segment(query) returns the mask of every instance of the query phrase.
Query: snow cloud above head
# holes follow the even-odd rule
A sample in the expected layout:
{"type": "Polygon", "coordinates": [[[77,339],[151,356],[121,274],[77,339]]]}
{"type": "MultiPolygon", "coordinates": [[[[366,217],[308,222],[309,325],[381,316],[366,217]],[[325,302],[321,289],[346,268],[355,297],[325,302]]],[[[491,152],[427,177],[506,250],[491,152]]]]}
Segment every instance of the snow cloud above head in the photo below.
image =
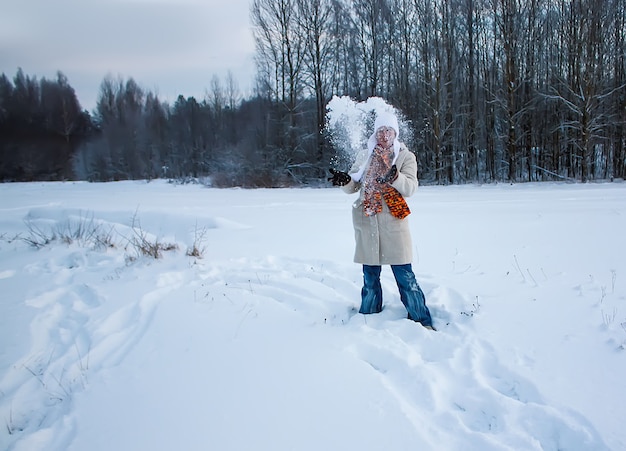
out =
{"type": "Polygon", "coordinates": [[[0,21],[0,70],[11,77],[20,66],[26,75],[53,78],[58,70],[66,74],[84,107],[89,108],[94,106],[101,80],[109,73],[135,79],[140,86],[158,93],[167,100],[178,95],[202,97],[213,75],[224,79],[228,71],[232,72],[244,91],[252,85],[254,74],[254,44],[249,23],[249,5],[247,0],[234,0],[228,3],[217,0],[63,0],[51,2],[44,0],[5,0],[0,21]]]}
{"type": "Polygon", "coordinates": [[[362,102],[358,102],[347,96],[334,96],[327,105],[326,124],[326,132],[336,150],[336,154],[332,163],[343,169],[352,163],[357,154],[368,146],[368,141],[374,131],[376,118],[382,116],[394,115],[398,119],[399,129],[399,136],[407,137],[411,135],[407,132],[409,125],[400,111],[380,97],[371,97],[362,102]]]}

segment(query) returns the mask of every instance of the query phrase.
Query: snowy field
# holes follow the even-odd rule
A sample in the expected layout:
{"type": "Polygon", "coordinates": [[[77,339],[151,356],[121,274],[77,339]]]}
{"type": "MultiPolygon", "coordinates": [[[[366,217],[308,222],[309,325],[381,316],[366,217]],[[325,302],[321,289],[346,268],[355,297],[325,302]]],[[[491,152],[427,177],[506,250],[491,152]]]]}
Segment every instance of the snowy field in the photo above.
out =
{"type": "Polygon", "coordinates": [[[0,184],[0,450],[143,450],[624,450],[626,444],[626,183],[588,184],[537,184],[436,187],[421,187],[409,201],[414,244],[414,268],[439,331],[433,333],[406,319],[389,267],[383,270],[385,309],[380,315],[358,315],[362,268],[352,262],[353,242],[350,209],[355,198],[336,189],[218,190],[195,185],[179,186],[158,182],[0,184]],[[164,247],[160,260],[140,255],[141,241],[164,247]],[[202,258],[187,255],[195,246],[202,258]]]}

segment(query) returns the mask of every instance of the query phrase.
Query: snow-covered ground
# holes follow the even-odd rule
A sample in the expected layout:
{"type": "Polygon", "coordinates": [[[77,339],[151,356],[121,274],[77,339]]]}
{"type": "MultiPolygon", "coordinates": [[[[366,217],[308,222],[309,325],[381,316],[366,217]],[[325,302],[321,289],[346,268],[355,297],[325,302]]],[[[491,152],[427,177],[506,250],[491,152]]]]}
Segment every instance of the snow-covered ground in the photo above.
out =
{"type": "Polygon", "coordinates": [[[384,312],[366,317],[358,313],[362,269],[352,262],[353,240],[350,211],[354,198],[336,189],[218,190],[195,185],[180,186],[159,182],[0,184],[0,449],[5,450],[492,450],[626,450],[626,183],[588,184],[542,184],[423,187],[410,199],[416,273],[439,331],[433,333],[406,319],[389,267],[383,270],[384,312]],[[178,246],[156,259],[137,255],[138,239],[178,246]],[[194,244],[203,250],[203,259],[186,255],[194,244]],[[57,239],[37,249],[26,241],[41,243],[55,234],[57,239]]]}

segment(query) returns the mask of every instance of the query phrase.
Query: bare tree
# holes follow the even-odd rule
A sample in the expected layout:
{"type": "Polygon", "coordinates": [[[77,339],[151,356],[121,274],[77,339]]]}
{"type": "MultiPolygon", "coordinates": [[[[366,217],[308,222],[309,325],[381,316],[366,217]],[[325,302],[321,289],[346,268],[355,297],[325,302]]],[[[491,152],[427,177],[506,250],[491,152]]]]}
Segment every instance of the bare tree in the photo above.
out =
{"type": "Polygon", "coordinates": [[[207,90],[206,97],[207,101],[216,116],[221,116],[222,112],[226,105],[226,95],[224,89],[220,80],[217,75],[213,75],[210,82],[210,88],[208,92],[207,90]]]}
{"type": "Polygon", "coordinates": [[[233,71],[228,70],[226,78],[225,90],[225,94],[226,106],[230,109],[228,110],[234,111],[240,104],[242,100],[242,94],[238,83],[232,72],[233,71]]]}
{"type": "Polygon", "coordinates": [[[299,108],[303,90],[302,71],[305,53],[304,46],[306,34],[300,27],[297,18],[297,4],[295,0],[255,0],[252,5],[251,16],[257,51],[257,60],[262,92],[265,92],[274,103],[273,108],[265,113],[268,130],[266,135],[272,140],[265,145],[275,150],[275,158],[270,162],[273,171],[281,171],[296,161],[299,152],[298,125],[299,108]]]}
{"type": "Polygon", "coordinates": [[[325,126],[326,105],[330,98],[330,84],[329,80],[331,64],[330,60],[332,49],[331,40],[338,38],[333,35],[333,29],[331,23],[333,8],[330,0],[297,0],[298,13],[297,18],[300,28],[304,31],[306,39],[304,46],[306,50],[304,61],[306,70],[304,74],[304,79],[313,94],[315,101],[315,119],[316,125],[314,137],[314,145],[316,149],[315,157],[320,162],[325,160],[324,151],[325,145],[322,134],[325,126]]]}

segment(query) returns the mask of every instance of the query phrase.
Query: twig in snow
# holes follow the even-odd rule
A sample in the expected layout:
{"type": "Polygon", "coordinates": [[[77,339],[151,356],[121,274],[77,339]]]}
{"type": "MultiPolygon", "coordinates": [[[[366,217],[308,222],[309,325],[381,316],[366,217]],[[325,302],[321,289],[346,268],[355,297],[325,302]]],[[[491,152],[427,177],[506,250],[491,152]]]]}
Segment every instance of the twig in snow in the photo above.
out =
{"type": "Polygon", "coordinates": [[[476,303],[472,304],[472,308],[473,307],[469,312],[462,311],[460,315],[464,315],[470,317],[474,316],[480,309],[479,297],[477,295],[476,298],[476,303]]]}
{"type": "MultiPolygon", "coordinates": [[[[162,251],[172,251],[178,249],[178,245],[171,243],[163,243],[156,239],[153,241],[149,238],[148,233],[142,229],[141,224],[138,218],[138,212],[136,211],[132,219],[131,228],[133,232],[133,236],[127,240],[138,256],[146,256],[158,259],[162,257],[162,251]]],[[[134,258],[130,257],[129,258],[131,262],[135,260],[134,258]]]]}
{"type": "Polygon", "coordinates": [[[612,294],[616,293],[615,292],[616,275],[616,270],[612,269],[614,270],[611,270],[612,274],[612,294]]]}
{"type": "Polygon", "coordinates": [[[83,357],[80,352],[78,345],[75,340],[75,346],[76,352],[78,356],[78,362],[81,373],[85,373],[89,368],[89,359],[91,343],[89,345],[86,356],[86,362],[83,362],[83,357]]]}
{"type": "Polygon", "coordinates": [[[524,282],[526,282],[526,277],[524,275],[522,270],[521,269],[516,255],[514,255],[514,261],[515,259],[516,266],[519,272],[522,277],[524,282]]]}
{"type": "Polygon", "coordinates": [[[538,287],[538,285],[536,281],[532,275],[529,269],[527,269],[527,271],[534,284],[535,287],[538,287]]]}
{"type": "MultiPolygon", "coordinates": [[[[236,329],[233,338],[237,338],[243,323],[245,323],[244,322],[253,310],[253,308],[251,307],[249,307],[244,316],[243,316],[236,329]]],[[[247,304],[243,307],[246,308],[248,307],[248,304],[247,304]]]]}
{"type": "Polygon", "coordinates": [[[21,429],[16,428],[16,427],[13,420],[13,406],[11,405],[9,412],[9,418],[6,422],[6,427],[9,435],[13,435],[16,431],[21,431],[21,429]]]}
{"type": "Polygon", "coordinates": [[[197,221],[194,232],[194,241],[192,247],[187,249],[186,255],[189,256],[199,258],[203,258],[204,254],[206,250],[206,240],[207,228],[198,229],[197,221]]]}
{"type": "Polygon", "coordinates": [[[23,365],[23,369],[24,368],[34,376],[41,384],[43,388],[46,388],[46,385],[41,376],[41,375],[36,374],[34,370],[32,370],[29,366],[25,365],[23,365]]]}
{"type": "Polygon", "coordinates": [[[605,314],[603,310],[601,310],[604,325],[608,327],[609,326],[614,322],[617,314],[617,312],[616,308],[614,308],[612,314],[605,314]]]}
{"type": "Polygon", "coordinates": [[[28,231],[28,236],[23,238],[23,241],[32,246],[38,249],[45,246],[49,244],[57,238],[53,231],[47,232],[44,231],[31,221],[27,220],[26,224],[28,231]]]}
{"type": "Polygon", "coordinates": [[[601,288],[601,295],[600,304],[602,304],[606,296],[606,288],[607,287],[603,286],[601,288]]]}
{"type": "MultiPolygon", "coordinates": [[[[66,398],[70,398],[71,396],[71,387],[67,387],[67,389],[63,384],[62,380],[63,381],[65,374],[65,366],[62,370],[60,377],[58,377],[54,374],[50,372],[49,373],[51,376],[56,382],[58,386],[63,392],[64,393],[66,398]]],[[[57,394],[57,399],[61,400],[62,402],[64,398],[57,394]]]]}

